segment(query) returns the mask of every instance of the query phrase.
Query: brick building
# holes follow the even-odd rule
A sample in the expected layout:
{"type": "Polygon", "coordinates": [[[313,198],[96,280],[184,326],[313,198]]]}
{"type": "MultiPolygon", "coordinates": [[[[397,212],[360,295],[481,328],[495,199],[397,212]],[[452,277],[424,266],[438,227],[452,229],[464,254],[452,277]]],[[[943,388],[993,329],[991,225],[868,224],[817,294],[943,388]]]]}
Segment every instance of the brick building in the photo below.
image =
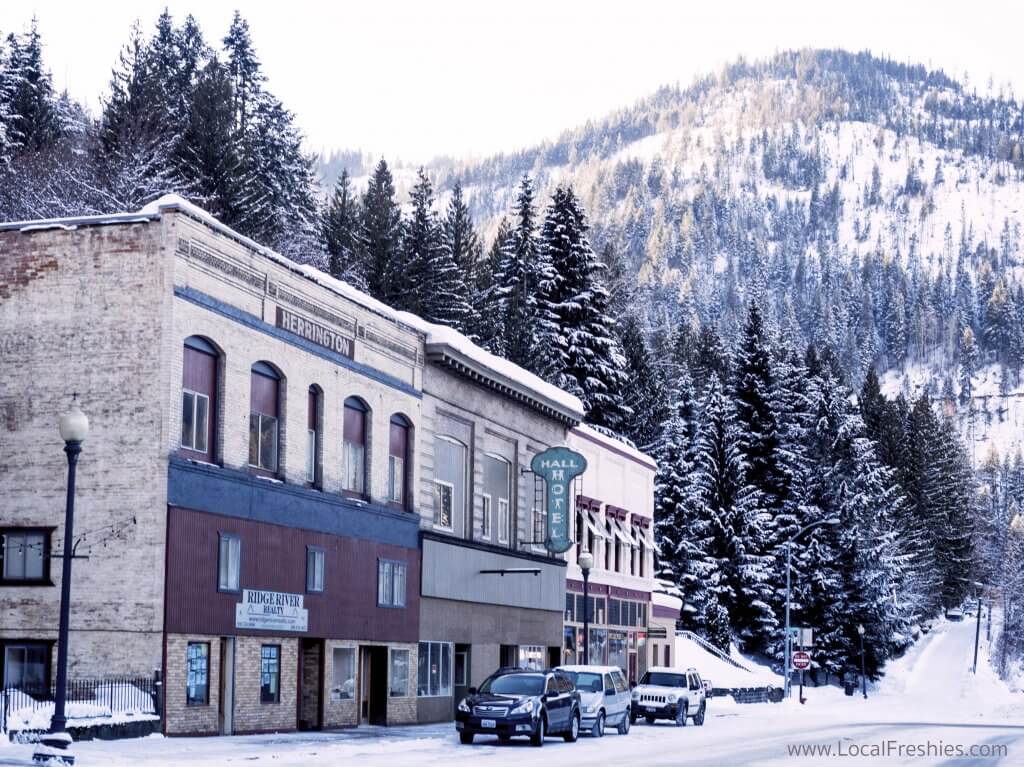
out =
{"type": "Polygon", "coordinates": [[[92,425],[79,466],[75,532],[83,558],[73,565],[70,677],[164,674],[164,730],[169,734],[237,733],[448,719],[457,697],[499,665],[555,663],[562,643],[567,562],[537,546],[543,524],[538,480],[527,472],[532,455],[565,440],[583,416],[579,401],[471,345],[460,336],[389,308],[314,270],[294,264],[233,232],[182,199],[168,196],[135,214],[0,225],[0,415],[0,573],[0,687],[53,679],[60,573],[48,555],[60,549],[66,469],[56,425],[75,390],[92,425]]]}

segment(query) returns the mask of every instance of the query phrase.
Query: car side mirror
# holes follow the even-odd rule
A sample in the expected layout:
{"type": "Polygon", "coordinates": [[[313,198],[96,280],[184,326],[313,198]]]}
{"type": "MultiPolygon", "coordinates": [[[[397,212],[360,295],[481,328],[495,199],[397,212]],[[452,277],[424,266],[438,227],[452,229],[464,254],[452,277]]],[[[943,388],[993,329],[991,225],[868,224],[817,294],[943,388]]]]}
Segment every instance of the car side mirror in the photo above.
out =
{"type": "Polygon", "coordinates": [[[539,699],[541,703],[546,703],[548,700],[549,696],[545,693],[541,695],[539,699]]]}
{"type": "Polygon", "coordinates": [[[477,689],[478,688],[470,686],[467,691],[469,695],[473,695],[477,694],[477,689]]]}

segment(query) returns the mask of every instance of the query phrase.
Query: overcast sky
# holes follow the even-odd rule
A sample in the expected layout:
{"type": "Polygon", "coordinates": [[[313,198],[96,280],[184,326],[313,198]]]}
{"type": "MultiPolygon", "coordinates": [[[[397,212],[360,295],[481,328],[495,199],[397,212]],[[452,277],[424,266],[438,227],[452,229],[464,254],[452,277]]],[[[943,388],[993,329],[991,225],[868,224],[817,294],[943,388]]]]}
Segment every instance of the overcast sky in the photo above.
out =
{"type": "Polygon", "coordinates": [[[296,114],[312,148],[360,148],[395,159],[421,162],[439,154],[479,155],[526,146],[637,100],[664,83],[688,82],[742,55],[755,59],[789,47],[840,47],[884,53],[899,60],[926,63],[960,76],[967,70],[974,85],[1011,83],[1017,96],[1024,95],[1024,4],[1016,0],[855,0],[782,0],[716,0],[655,2],[651,0],[515,0],[498,4],[484,0],[388,0],[336,1],[110,0],[95,3],[24,0],[0,3],[0,31],[22,30],[36,13],[56,85],[96,109],[117,56],[136,18],[148,32],[165,5],[178,21],[190,12],[197,17],[209,41],[219,41],[227,30],[234,7],[243,8],[272,90],[296,114]]]}

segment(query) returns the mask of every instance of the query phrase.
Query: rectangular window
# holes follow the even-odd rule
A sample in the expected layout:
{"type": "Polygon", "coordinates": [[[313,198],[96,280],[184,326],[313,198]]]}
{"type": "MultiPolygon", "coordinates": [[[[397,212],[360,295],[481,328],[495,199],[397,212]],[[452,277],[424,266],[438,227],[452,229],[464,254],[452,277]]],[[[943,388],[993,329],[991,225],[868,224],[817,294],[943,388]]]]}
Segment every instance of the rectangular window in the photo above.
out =
{"type": "Polygon", "coordinates": [[[565,600],[565,622],[570,623],[575,622],[576,619],[575,614],[575,595],[567,592],[565,600]]]}
{"type": "Polygon", "coordinates": [[[452,644],[445,642],[420,642],[418,648],[417,695],[421,697],[444,697],[452,695],[452,644]]]}
{"type": "Polygon", "coordinates": [[[307,454],[306,477],[307,482],[311,484],[315,482],[316,459],[316,453],[317,435],[315,430],[309,429],[307,432],[307,454]]]}
{"type": "Polygon", "coordinates": [[[187,682],[186,701],[187,705],[207,705],[209,701],[209,683],[208,679],[209,665],[209,643],[203,642],[190,642],[187,646],[187,682]]]}
{"type": "Polygon", "coordinates": [[[277,443],[278,427],[277,418],[263,414],[250,413],[250,433],[249,466],[271,472],[277,471],[277,443]]]}
{"type": "Polygon", "coordinates": [[[620,607],[623,603],[616,599],[609,599],[609,624],[614,625],[622,625],[622,621],[620,607]]]}
{"type": "Polygon", "coordinates": [[[389,697],[409,697],[409,650],[393,650],[392,649],[390,658],[389,691],[389,697]]]}
{"type": "Polygon", "coordinates": [[[498,537],[499,543],[507,544],[509,541],[509,500],[501,498],[498,503],[498,537]]]}
{"type": "Polygon", "coordinates": [[[434,526],[449,530],[453,530],[454,485],[440,480],[434,480],[434,526]]]}
{"type": "Polygon", "coordinates": [[[530,645],[521,645],[518,649],[518,667],[533,670],[540,670],[546,668],[546,648],[542,646],[530,645]]]}
{"type": "Polygon", "coordinates": [[[536,507],[533,511],[533,542],[535,546],[542,547],[544,541],[547,533],[547,511],[536,507]]]}
{"type": "Polygon", "coordinates": [[[49,693],[48,670],[49,646],[42,643],[9,643],[4,646],[3,669],[3,683],[5,688],[19,688],[29,690],[36,690],[45,695],[49,693]]]}
{"type": "Polygon", "coordinates": [[[349,492],[359,495],[365,495],[365,447],[361,444],[345,441],[343,445],[344,455],[344,466],[343,489],[349,492]]]}
{"type": "Polygon", "coordinates": [[[378,563],[378,605],[386,607],[406,607],[406,574],[407,568],[406,563],[397,561],[380,559],[378,563]]]}
{"type": "Polygon", "coordinates": [[[333,701],[354,699],[356,685],[355,662],[355,648],[334,648],[332,655],[333,662],[332,669],[332,683],[330,694],[333,701]]]}
{"type": "Polygon", "coordinates": [[[261,645],[261,654],[260,703],[278,703],[280,699],[280,645],[261,645]]]}
{"type": "Polygon", "coordinates": [[[490,540],[491,536],[492,520],[492,502],[491,495],[483,494],[482,500],[481,537],[486,540],[490,540]]]}
{"type": "Polygon", "coordinates": [[[324,591],[325,552],[322,548],[307,546],[306,571],[306,588],[307,592],[319,593],[324,591]]]}
{"type": "Polygon", "coordinates": [[[388,500],[393,503],[398,504],[403,504],[404,494],[404,462],[402,458],[394,455],[389,455],[389,462],[388,487],[388,500]]]}
{"type": "Polygon", "coordinates": [[[236,534],[219,533],[218,575],[218,590],[231,592],[240,590],[240,552],[241,544],[240,539],[236,534]]]}
{"type": "Polygon", "coordinates": [[[49,575],[50,555],[50,531],[30,528],[0,528],[0,559],[2,559],[2,583],[9,585],[18,585],[39,584],[50,585],[49,575]]]}
{"type": "Polygon", "coordinates": [[[208,453],[209,417],[209,397],[204,394],[183,390],[182,395],[182,420],[181,447],[201,453],[208,453]]]}

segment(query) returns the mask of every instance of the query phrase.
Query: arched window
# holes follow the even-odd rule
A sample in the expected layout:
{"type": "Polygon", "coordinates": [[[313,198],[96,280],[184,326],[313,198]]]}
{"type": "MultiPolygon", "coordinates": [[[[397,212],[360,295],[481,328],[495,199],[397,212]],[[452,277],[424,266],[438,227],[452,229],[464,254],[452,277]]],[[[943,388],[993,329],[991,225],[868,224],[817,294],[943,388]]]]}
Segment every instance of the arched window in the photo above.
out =
{"type": "Polygon", "coordinates": [[[265,362],[257,362],[251,368],[251,390],[249,464],[252,469],[269,474],[275,474],[278,469],[278,461],[280,430],[279,416],[281,403],[281,377],[275,368],[265,362]]]}
{"type": "Polygon", "coordinates": [[[184,341],[183,360],[181,427],[180,447],[187,456],[210,462],[214,462],[216,421],[218,352],[210,342],[198,336],[191,336],[184,341]]]}
{"type": "Polygon", "coordinates": [[[390,423],[388,471],[388,494],[387,498],[390,505],[404,509],[409,508],[409,463],[411,423],[404,416],[396,414],[391,417],[390,423]]]}
{"type": "Polygon", "coordinates": [[[349,397],[344,401],[343,420],[343,491],[348,495],[360,498],[367,497],[367,457],[368,417],[369,409],[364,401],[357,397],[349,397]]]}
{"type": "Polygon", "coordinates": [[[321,434],[322,412],[322,391],[316,384],[309,386],[307,412],[307,449],[306,480],[308,484],[314,487],[319,487],[321,483],[322,469],[322,438],[321,434]]]}
{"type": "Polygon", "coordinates": [[[433,519],[435,527],[462,535],[465,511],[467,476],[467,447],[460,441],[448,435],[438,435],[434,442],[434,479],[433,496],[434,500],[433,519]]]}

